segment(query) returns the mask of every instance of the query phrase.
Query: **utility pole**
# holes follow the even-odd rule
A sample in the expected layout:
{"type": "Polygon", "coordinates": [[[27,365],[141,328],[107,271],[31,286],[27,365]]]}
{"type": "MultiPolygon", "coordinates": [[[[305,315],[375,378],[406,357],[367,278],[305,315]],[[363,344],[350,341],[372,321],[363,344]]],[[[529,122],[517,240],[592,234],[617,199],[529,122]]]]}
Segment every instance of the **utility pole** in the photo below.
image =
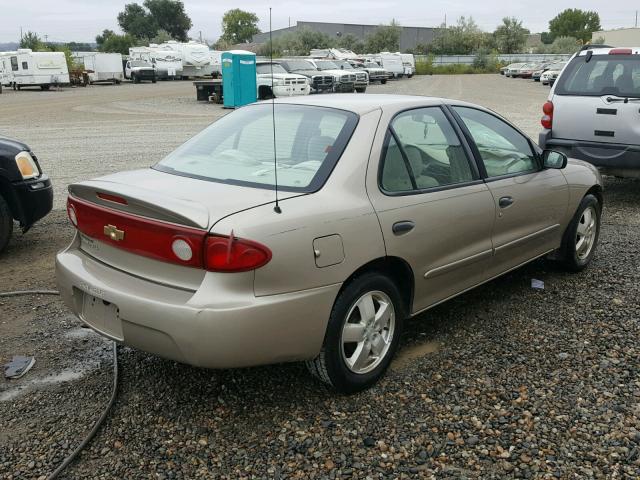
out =
{"type": "Polygon", "coordinates": [[[444,21],[444,27],[446,30],[447,26],[447,16],[445,12],[444,21]]]}
{"type": "MultiPolygon", "coordinates": [[[[288,27],[290,30],[291,26],[291,18],[289,15],[288,20],[288,27]]],[[[637,22],[637,12],[636,14],[636,24],[637,22]]]]}
{"type": "Polygon", "coordinates": [[[45,34],[44,36],[45,40],[45,43],[48,43],[48,35],[45,34]]]}
{"type": "Polygon", "coordinates": [[[202,38],[202,32],[200,29],[199,34],[200,43],[203,43],[202,38]]]}
{"type": "Polygon", "coordinates": [[[21,43],[23,39],[23,35],[22,26],[20,26],[20,37],[21,43]]]}
{"type": "Polygon", "coordinates": [[[635,21],[635,26],[637,29],[638,25],[638,10],[636,10],[635,21]]]}

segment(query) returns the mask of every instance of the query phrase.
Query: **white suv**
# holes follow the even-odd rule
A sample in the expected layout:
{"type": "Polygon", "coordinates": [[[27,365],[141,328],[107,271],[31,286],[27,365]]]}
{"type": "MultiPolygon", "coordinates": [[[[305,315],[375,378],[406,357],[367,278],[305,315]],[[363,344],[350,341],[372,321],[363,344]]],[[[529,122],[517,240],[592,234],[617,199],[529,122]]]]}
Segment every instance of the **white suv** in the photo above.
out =
{"type": "Polygon", "coordinates": [[[570,157],[587,161],[609,174],[626,177],[640,177],[640,47],[628,48],[595,48],[580,51],[572,57],[557,79],[543,108],[542,124],[544,128],[539,137],[540,147],[560,151],[570,157]]]}

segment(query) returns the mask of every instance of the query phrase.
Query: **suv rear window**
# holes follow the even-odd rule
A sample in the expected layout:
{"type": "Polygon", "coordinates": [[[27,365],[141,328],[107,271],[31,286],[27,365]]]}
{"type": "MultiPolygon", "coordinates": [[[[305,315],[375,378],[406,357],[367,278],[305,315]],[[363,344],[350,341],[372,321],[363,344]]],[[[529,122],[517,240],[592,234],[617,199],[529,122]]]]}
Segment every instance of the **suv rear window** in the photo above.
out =
{"type": "Polygon", "coordinates": [[[357,123],[358,116],[354,113],[327,107],[281,104],[256,104],[239,109],[217,121],[177,149],[153,167],[163,172],[223,183],[273,189],[275,184],[274,165],[274,116],[276,143],[278,188],[288,191],[307,193],[317,191],[324,184],[344,150],[357,123]]]}
{"type": "Polygon", "coordinates": [[[640,97],[640,55],[593,55],[588,63],[585,56],[575,57],[567,66],[558,81],[555,93],[561,95],[594,96],[611,95],[626,97],[640,97]]]}

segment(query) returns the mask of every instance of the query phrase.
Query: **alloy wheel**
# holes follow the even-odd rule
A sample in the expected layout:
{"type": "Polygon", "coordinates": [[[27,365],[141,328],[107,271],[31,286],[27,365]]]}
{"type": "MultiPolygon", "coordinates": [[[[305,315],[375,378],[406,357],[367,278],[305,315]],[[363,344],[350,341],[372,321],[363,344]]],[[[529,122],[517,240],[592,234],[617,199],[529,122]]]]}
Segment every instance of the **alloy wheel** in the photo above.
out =
{"type": "Polygon", "coordinates": [[[593,206],[588,206],[583,212],[577,225],[575,244],[576,254],[581,261],[588,257],[591,252],[596,239],[597,227],[597,213],[593,206]]]}

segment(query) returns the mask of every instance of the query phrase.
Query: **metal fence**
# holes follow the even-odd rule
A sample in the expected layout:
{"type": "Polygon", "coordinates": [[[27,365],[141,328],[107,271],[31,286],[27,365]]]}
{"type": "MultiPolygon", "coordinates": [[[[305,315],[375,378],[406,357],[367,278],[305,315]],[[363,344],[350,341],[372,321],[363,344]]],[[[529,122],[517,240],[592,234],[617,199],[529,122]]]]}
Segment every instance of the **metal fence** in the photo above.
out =
{"type": "MultiPolygon", "coordinates": [[[[520,62],[531,63],[539,63],[546,62],[561,61],[569,59],[572,54],[503,54],[496,56],[498,60],[504,63],[516,63],[520,62]]],[[[472,65],[477,55],[451,55],[449,56],[437,56],[433,57],[433,65],[442,65],[459,64],[472,65]]],[[[415,55],[415,62],[427,62],[429,57],[425,55],[415,55]]]]}

